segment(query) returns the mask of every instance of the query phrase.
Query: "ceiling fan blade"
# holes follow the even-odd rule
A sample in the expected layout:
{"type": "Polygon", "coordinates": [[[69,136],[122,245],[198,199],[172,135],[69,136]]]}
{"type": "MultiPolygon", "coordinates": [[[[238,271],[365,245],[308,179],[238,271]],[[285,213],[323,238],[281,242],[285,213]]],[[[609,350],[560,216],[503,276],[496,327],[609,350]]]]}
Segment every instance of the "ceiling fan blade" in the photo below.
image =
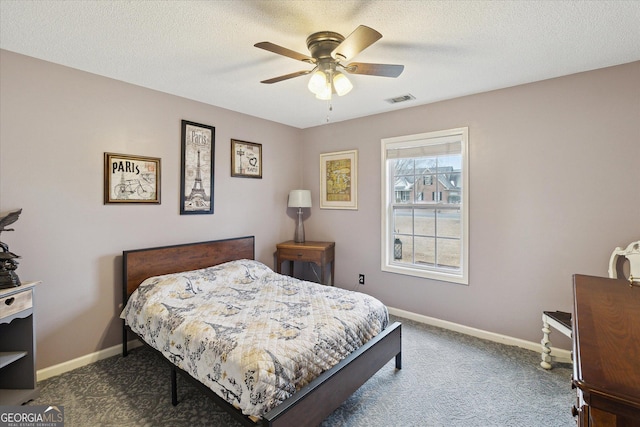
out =
{"type": "Polygon", "coordinates": [[[312,70],[303,70],[305,71],[300,71],[292,73],[261,81],[261,83],[270,84],[279,82],[285,80],[301,76],[311,73],[312,70]]]}
{"type": "Polygon", "coordinates": [[[269,42],[260,42],[255,44],[254,46],[274,53],[292,58],[298,60],[310,63],[315,63],[315,59],[306,55],[297,52],[269,42]]]}
{"type": "Polygon", "coordinates": [[[390,77],[397,77],[404,71],[404,65],[384,64],[362,63],[353,62],[343,68],[350,74],[359,74],[379,76],[390,77]]]}
{"type": "Polygon", "coordinates": [[[382,37],[382,34],[371,28],[363,25],[360,25],[337,47],[332,51],[331,55],[334,59],[347,60],[352,58],[374,43],[382,37]]]}

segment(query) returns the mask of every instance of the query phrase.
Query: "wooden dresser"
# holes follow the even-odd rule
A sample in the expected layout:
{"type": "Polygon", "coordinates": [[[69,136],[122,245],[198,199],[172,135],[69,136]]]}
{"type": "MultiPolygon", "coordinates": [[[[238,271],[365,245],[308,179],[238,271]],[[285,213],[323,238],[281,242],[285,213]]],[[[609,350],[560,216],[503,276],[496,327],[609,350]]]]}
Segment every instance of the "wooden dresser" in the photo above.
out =
{"type": "Polygon", "coordinates": [[[578,403],[574,410],[574,415],[578,416],[578,425],[594,427],[623,427],[640,426],[640,286],[631,286],[627,280],[578,275],[574,275],[573,345],[573,385],[577,387],[578,403]]]}

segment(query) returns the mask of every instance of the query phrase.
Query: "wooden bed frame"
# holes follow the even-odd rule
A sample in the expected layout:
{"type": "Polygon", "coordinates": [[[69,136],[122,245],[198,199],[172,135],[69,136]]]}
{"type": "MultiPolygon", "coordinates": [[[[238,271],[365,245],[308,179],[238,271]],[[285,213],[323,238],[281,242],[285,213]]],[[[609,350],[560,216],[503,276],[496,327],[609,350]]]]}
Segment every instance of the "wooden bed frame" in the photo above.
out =
{"type": "MultiPolygon", "coordinates": [[[[236,419],[248,426],[293,426],[318,425],[363,384],[390,360],[395,357],[395,368],[401,370],[401,324],[397,322],[388,327],[375,337],[332,368],[321,375],[281,404],[270,411],[256,422],[242,414],[241,411],[222,399],[206,386],[172,364],[169,360],[162,356],[171,366],[172,404],[177,405],[176,373],[181,372],[184,376],[200,386],[210,396],[236,419]]],[[[203,268],[238,259],[255,259],[255,238],[251,236],[238,238],[126,251],[123,252],[123,294],[124,304],[139,285],[148,277],[203,268]]],[[[128,328],[123,322],[123,357],[127,355],[128,328]]],[[[154,349],[159,355],[163,354],[154,349]]]]}

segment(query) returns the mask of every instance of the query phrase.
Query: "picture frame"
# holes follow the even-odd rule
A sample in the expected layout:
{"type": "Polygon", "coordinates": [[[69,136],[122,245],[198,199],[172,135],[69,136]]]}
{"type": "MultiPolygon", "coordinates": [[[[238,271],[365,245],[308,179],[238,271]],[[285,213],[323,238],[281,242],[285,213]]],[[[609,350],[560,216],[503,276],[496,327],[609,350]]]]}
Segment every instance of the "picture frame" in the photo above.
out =
{"type": "Polygon", "coordinates": [[[347,209],[358,210],[357,194],[358,178],[358,150],[343,151],[320,154],[320,209],[347,209]]]}
{"type": "Polygon", "coordinates": [[[127,204],[131,203],[150,204],[160,204],[161,158],[132,155],[104,152],[104,204],[127,204]]]}
{"type": "Polygon", "coordinates": [[[214,175],[215,153],[215,127],[184,120],[181,120],[181,158],[180,215],[197,214],[214,214],[214,175]]]}
{"type": "Polygon", "coordinates": [[[261,144],[233,139],[231,139],[231,177],[257,178],[262,179],[262,146],[261,144]]]}

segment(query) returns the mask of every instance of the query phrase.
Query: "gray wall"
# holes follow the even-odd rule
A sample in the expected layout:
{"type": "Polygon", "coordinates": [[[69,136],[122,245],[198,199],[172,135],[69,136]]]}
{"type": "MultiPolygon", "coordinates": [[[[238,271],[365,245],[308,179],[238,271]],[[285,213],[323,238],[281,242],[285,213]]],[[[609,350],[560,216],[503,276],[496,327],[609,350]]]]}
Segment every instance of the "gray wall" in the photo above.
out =
{"type": "Polygon", "coordinates": [[[120,343],[121,255],[123,250],[249,235],[256,235],[256,258],[272,266],[275,243],[292,237],[294,224],[286,209],[288,191],[299,185],[301,174],[299,161],[301,130],[8,52],[0,50],[0,211],[23,208],[23,213],[11,232],[2,233],[1,238],[22,258],[17,272],[22,280],[43,280],[37,291],[37,368],[48,367],[120,343]],[[180,137],[182,119],[216,127],[215,166],[215,211],[213,215],[179,215],[180,137]],[[103,205],[103,156],[105,152],[161,157],[161,205],[103,205]],[[263,144],[263,179],[231,178],[230,173],[230,138],[263,144]]]}
{"type": "Polygon", "coordinates": [[[336,284],[354,289],[358,272],[367,274],[367,284],[359,290],[375,295],[393,307],[531,341],[540,340],[540,312],[544,309],[571,309],[570,275],[576,272],[605,275],[611,249],[640,238],[640,181],[636,172],[640,149],[640,62],[366,118],[301,130],[0,50],[0,211],[22,207],[24,211],[14,230],[0,236],[22,258],[18,272],[22,280],[43,280],[37,294],[38,369],[50,366],[120,343],[121,250],[255,234],[258,260],[272,266],[275,243],[292,238],[295,214],[285,209],[288,190],[302,186],[311,189],[315,202],[305,222],[308,240],[336,240],[336,284]],[[470,128],[471,223],[470,286],[464,286],[380,272],[380,138],[465,126],[470,128]],[[182,118],[216,127],[215,215],[179,216],[180,122],[182,118]],[[103,152],[153,156],[162,158],[162,205],[103,206],[103,152]],[[331,211],[318,209],[319,153],[358,148],[359,152],[359,211],[331,211]],[[230,178],[230,138],[263,143],[263,180],[230,178]]]}
{"type": "MultiPolygon", "coordinates": [[[[572,311],[572,273],[607,276],[609,258],[615,246],[624,246],[640,237],[640,61],[629,64],[485,93],[305,130],[303,156],[304,182],[317,200],[319,189],[319,153],[351,149],[359,149],[359,211],[322,210],[314,206],[306,223],[308,236],[336,241],[336,281],[349,288],[355,288],[359,272],[366,274],[366,285],[361,289],[383,300],[388,306],[534,342],[541,340],[541,311],[548,310],[572,311]],[[381,138],[469,126],[470,170],[470,280],[467,286],[382,272],[380,268],[381,205],[381,138]]],[[[569,349],[570,342],[556,333],[552,344],[569,349]]]]}

